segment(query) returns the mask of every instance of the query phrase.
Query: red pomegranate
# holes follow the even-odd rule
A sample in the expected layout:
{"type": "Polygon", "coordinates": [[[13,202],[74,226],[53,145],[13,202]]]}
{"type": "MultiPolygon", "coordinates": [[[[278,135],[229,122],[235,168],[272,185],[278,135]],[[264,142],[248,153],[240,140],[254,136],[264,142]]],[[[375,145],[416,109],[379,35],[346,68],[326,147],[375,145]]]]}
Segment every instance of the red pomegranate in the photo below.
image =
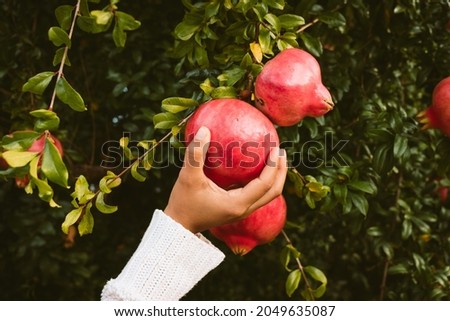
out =
{"type": "Polygon", "coordinates": [[[266,63],[261,72],[257,77],[255,81],[255,90],[256,106],[276,124],[280,126],[291,126],[298,123],[307,116],[318,117],[323,115],[332,109],[334,105],[329,91],[322,83],[320,66],[317,60],[310,54],[303,50],[295,48],[290,48],[282,51],[277,55],[266,63]]]}
{"type": "Polygon", "coordinates": [[[238,99],[226,98],[208,101],[200,106],[186,124],[185,135],[186,145],[191,142],[195,134],[201,126],[206,126],[211,131],[211,140],[206,157],[204,171],[209,178],[222,188],[227,189],[243,186],[253,179],[258,177],[263,169],[271,149],[279,145],[279,139],[275,128],[268,118],[257,109],[245,102],[238,99]]]}
{"type": "Polygon", "coordinates": [[[284,226],[286,221],[286,203],[282,194],[265,205],[261,207],[242,220],[216,227],[210,229],[210,232],[216,237],[224,242],[232,250],[234,254],[240,255],[244,255],[250,252],[254,247],[271,242],[280,233],[284,226]]]}
{"type": "Polygon", "coordinates": [[[422,129],[435,128],[440,130],[446,135],[450,137],[450,76],[441,80],[435,87],[433,91],[432,98],[432,105],[420,113],[418,115],[419,120],[423,125],[422,129]]]}

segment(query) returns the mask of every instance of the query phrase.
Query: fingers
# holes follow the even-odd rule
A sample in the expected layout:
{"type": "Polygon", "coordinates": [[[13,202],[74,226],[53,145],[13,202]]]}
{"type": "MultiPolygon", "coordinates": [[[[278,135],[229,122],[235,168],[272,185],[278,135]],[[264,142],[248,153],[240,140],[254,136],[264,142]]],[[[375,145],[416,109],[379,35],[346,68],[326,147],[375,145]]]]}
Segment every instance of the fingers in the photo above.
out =
{"type": "Polygon", "coordinates": [[[287,159],[285,150],[280,150],[281,154],[278,160],[278,168],[276,176],[272,186],[267,192],[248,208],[250,213],[262,206],[266,204],[278,196],[282,193],[286,178],[287,174],[287,159]]]}
{"type": "Polygon", "coordinates": [[[280,153],[280,148],[274,148],[271,152],[266,166],[259,177],[251,181],[244,187],[234,191],[239,194],[236,198],[245,204],[247,204],[248,212],[252,211],[265,204],[280,194],[281,194],[284,184],[287,172],[286,155],[284,150],[280,153]]]}
{"type": "Polygon", "coordinates": [[[207,152],[209,145],[211,135],[210,130],[206,127],[202,126],[197,132],[193,139],[187,148],[184,162],[185,170],[189,171],[190,175],[196,175],[196,173],[201,173],[203,176],[203,168],[207,152]]]}

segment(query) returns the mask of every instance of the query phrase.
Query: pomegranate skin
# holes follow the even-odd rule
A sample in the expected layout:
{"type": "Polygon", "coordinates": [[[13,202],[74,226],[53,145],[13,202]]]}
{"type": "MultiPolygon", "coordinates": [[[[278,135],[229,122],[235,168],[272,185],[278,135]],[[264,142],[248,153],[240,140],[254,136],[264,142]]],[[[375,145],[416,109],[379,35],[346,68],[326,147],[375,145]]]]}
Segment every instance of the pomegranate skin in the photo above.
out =
{"type": "Polygon", "coordinates": [[[255,81],[255,100],[257,108],[261,110],[274,124],[281,126],[291,126],[297,124],[305,117],[318,117],[323,115],[334,108],[331,95],[327,88],[322,83],[320,65],[314,57],[306,51],[295,48],[290,48],[284,50],[266,63],[261,72],[257,77],[255,81]]]}
{"type": "Polygon", "coordinates": [[[286,222],[286,203],[282,194],[270,202],[251,213],[249,216],[239,221],[211,228],[210,231],[215,237],[223,241],[232,251],[235,255],[245,255],[255,248],[256,246],[266,244],[274,240],[281,232],[286,222]]]}
{"type": "Polygon", "coordinates": [[[219,186],[225,189],[229,189],[243,186],[259,176],[264,167],[271,149],[279,145],[279,139],[275,128],[268,118],[257,109],[245,102],[238,99],[224,98],[209,101],[198,107],[194,114],[187,122],[185,132],[186,145],[191,142],[195,134],[201,126],[206,126],[211,131],[211,140],[205,160],[204,173],[219,186]]]}
{"type": "Polygon", "coordinates": [[[422,129],[434,128],[438,129],[443,133],[449,137],[450,137],[450,76],[441,80],[435,87],[433,91],[432,98],[432,104],[418,115],[419,120],[423,125],[422,129]]]}

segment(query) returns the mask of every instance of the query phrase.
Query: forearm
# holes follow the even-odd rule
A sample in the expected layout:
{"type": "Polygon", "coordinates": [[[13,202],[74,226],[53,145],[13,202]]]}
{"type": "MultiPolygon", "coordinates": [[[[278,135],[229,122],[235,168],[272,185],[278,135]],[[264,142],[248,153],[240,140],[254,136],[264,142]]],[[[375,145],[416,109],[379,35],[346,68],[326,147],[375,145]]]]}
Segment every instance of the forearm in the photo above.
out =
{"type": "Polygon", "coordinates": [[[188,292],[209,272],[219,265],[224,258],[224,254],[201,235],[192,233],[173,220],[160,210],[156,210],[149,226],[137,249],[117,278],[109,280],[102,291],[101,300],[178,300],[188,292]]]}

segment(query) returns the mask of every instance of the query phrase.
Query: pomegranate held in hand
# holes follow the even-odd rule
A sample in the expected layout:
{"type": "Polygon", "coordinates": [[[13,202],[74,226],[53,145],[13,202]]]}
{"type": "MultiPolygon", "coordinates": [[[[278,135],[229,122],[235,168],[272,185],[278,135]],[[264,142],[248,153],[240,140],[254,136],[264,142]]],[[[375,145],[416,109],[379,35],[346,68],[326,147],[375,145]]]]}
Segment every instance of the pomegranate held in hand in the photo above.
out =
{"type": "Polygon", "coordinates": [[[419,120],[423,125],[422,129],[435,128],[440,130],[446,135],[450,137],[450,76],[440,81],[436,86],[433,91],[432,98],[432,103],[430,107],[429,107],[418,115],[419,120]]]}
{"type": "Polygon", "coordinates": [[[186,144],[190,143],[201,126],[206,126],[211,131],[211,140],[206,157],[204,169],[204,174],[222,188],[229,189],[243,186],[260,175],[271,149],[279,145],[279,139],[275,128],[268,118],[257,109],[245,102],[238,99],[225,98],[208,101],[200,106],[186,124],[185,135],[186,144]]]}
{"type": "Polygon", "coordinates": [[[269,243],[280,233],[284,226],[286,221],[286,203],[282,194],[265,205],[256,210],[244,219],[231,223],[209,229],[213,235],[224,242],[232,250],[234,254],[240,255],[244,255],[251,251],[255,246],[269,243]]]}
{"type": "Polygon", "coordinates": [[[255,81],[255,90],[256,106],[276,124],[280,126],[291,126],[298,123],[307,116],[318,117],[323,115],[332,109],[334,105],[329,91],[322,83],[320,66],[316,59],[310,54],[303,50],[295,48],[290,48],[282,51],[277,55],[266,63],[261,72],[257,77],[255,81]]]}

